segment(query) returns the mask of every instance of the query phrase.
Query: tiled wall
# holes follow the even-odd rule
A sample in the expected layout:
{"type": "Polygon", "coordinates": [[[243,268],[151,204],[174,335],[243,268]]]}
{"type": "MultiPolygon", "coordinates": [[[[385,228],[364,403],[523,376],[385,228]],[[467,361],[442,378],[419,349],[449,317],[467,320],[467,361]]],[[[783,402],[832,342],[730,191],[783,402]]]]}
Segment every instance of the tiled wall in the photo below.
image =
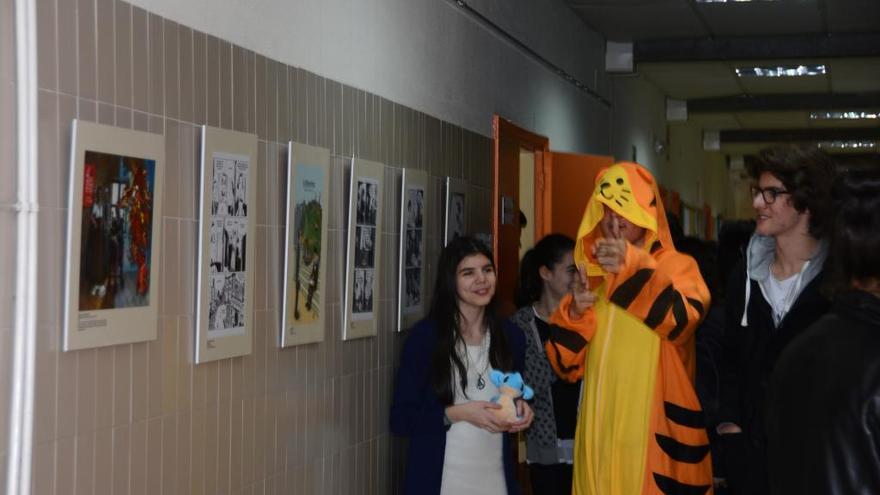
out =
{"type": "MultiPolygon", "coordinates": [[[[393,331],[397,249],[384,249],[378,337],[342,343],[340,313],[344,251],[347,158],[353,154],[386,164],[384,247],[397,246],[400,168],[408,167],[430,171],[433,181],[427,219],[427,260],[436,259],[439,249],[442,177],[449,175],[469,181],[471,231],[490,230],[491,141],[392,102],[284,64],[114,0],[38,0],[40,232],[39,263],[39,316],[33,494],[194,494],[395,493],[401,477],[402,444],[388,435],[387,417],[401,335],[393,331]],[[65,353],[59,352],[71,119],[75,118],[163,134],[167,138],[159,338],[152,342],[65,353]],[[254,352],[250,355],[196,366],[192,363],[197,217],[197,124],[205,124],[259,134],[254,352]],[[287,139],[331,149],[330,260],[326,309],[332,317],[323,343],[281,350],[276,347],[281,282],[285,156],[287,139]]],[[[0,36],[6,37],[11,0],[0,0],[0,36]]],[[[0,232],[4,248],[14,233],[4,210],[0,232]]],[[[8,350],[8,328],[0,326],[1,347],[8,350]]],[[[3,140],[2,164],[15,162],[3,140]]],[[[4,103],[10,86],[3,79],[4,103]]]]}

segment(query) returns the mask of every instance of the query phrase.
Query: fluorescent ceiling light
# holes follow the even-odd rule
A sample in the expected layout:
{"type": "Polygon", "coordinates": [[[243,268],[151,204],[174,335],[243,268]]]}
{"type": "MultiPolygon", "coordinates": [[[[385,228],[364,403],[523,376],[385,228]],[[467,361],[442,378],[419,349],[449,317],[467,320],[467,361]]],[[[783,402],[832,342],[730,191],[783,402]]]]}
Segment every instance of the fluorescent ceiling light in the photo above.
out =
{"type": "Polygon", "coordinates": [[[796,66],[775,66],[753,67],[739,67],[735,69],[737,76],[742,77],[793,77],[821,75],[826,74],[826,65],[798,65],[796,66]]]}
{"type": "Polygon", "coordinates": [[[875,111],[871,112],[861,111],[819,111],[817,112],[811,112],[810,117],[811,120],[851,120],[876,119],[880,118],[880,113],[875,111]]]}
{"type": "Polygon", "coordinates": [[[823,141],[818,143],[819,148],[842,149],[852,150],[863,149],[874,149],[878,147],[878,143],[875,141],[853,140],[849,141],[839,140],[833,141],[823,141]]]}
{"type": "Polygon", "coordinates": [[[696,3],[747,3],[755,1],[779,1],[777,0],[696,0],[696,3]]]}

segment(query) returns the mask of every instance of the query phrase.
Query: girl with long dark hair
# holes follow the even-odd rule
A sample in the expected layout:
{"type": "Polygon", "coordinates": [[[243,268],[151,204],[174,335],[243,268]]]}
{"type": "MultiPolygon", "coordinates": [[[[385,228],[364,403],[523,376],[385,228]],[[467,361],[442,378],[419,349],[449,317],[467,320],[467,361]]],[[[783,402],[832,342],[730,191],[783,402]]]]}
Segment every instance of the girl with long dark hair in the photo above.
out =
{"type": "Polygon", "coordinates": [[[545,495],[570,495],[572,488],[573,439],[576,427],[580,380],[570,383],[557,378],[550,365],[544,347],[551,331],[550,316],[557,308],[561,299],[571,291],[577,275],[573,257],[575,243],[571,238],[560,234],[550,234],[543,238],[522,257],[516,293],[516,303],[520,309],[509,319],[522,329],[526,338],[525,380],[535,391],[533,404],[535,419],[533,427],[526,432],[526,453],[533,493],[545,495]]]}
{"type": "Polygon", "coordinates": [[[493,411],[500,407],[490,400],[499,393],[489,377],[491,371],[523,371],[525,341],[521,330],[497,317],[494,310],[496,275],[491,253],[480,241],[470,237],[459,237],[449,242],[440,255],[430,314],[412,329],[403,349],[390,420],[392,432],[410,438],[404,494],[520,494],[515,475],[515,460],[512,455],[510,434],[520,431],[531,425],[532,411],[524,401],[517,401],[518,420],[512,423],[498,419],[493,411]]]}

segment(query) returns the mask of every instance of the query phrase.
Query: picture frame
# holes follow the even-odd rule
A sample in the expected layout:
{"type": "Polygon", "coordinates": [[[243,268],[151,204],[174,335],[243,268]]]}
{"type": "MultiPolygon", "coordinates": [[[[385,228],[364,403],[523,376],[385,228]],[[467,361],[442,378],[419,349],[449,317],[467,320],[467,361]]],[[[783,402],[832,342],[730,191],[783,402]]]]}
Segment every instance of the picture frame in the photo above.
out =
{"type": "Polygon", "coordinates": [[[444,215],[444,228],[443,232],[444,246],[456,237],[466,235],[467,231],[467,199],[466,195],[467,187],[467,182],[447,176],[445,186],[444,215]]]}
{"type": "Polygon", "coordinates": [[[71,126],[70,177],[69,186],[62,350],[67,351],[154,340],[157,336],[162,236],[163,181],[165,161],[165,138],[161,135],[97,124],[74,119],[71,126]]]}
{"type": "Polygon", "coordinates": [[[425,171],[403,168],[402,173],[400,196],[400,230],[398,278],[397,330],[401,331],[412,326],[424,316],[426,304],[425,257],[425,210],[428,204],[428,175],[425,171]]]}
{"type": "Polygon", "coordinates": [[[252,351],[253,314],[256,223],[256,175],[258,137],[254,135],[206,126],[201,127],[201,188],[199,210],[199,227],[196,308],[195,362],[200,363],[247,354],[252,351]]]}
{"type": "Polygon", "coordinates": [[[285,248],[281,327],[279,343],[282,348],[297,345],[323,341],[327,319],[325,310],[328,235],[329,169],[330,153],[328,149],[310,146],[290,141],[288,146],[285,248]]]}
{"type": "Polygon", "coordinates": [[[346,265],[345,298],[343,309],[343,340],[347,340],[375,336],[378,329],[379,291],[379,276],[381,268],[381,241],[383,225],[382,202],[383,192],[384,164],[352,158],[349,190],[348,227],[346,265]]]}

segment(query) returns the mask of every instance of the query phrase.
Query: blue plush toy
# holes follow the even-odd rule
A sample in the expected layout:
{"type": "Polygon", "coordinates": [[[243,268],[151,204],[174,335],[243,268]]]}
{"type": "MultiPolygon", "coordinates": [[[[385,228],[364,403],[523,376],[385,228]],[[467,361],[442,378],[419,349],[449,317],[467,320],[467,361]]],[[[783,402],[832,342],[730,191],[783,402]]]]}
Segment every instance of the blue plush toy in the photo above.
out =
{"type": "Polygon", "coordinates": [[[499,395],[492,398],[492,402],[500,404],[502,408],[493,411],[499,419],[511,422],[515,422],[519,419],[514,402],[515,399],[521,396],[526,400],[530,400],[534,394],[533,390],[525,384],[519,372],[504,372],[492,370],[490,374],[490,379],[499,389],[499,395]]]}

